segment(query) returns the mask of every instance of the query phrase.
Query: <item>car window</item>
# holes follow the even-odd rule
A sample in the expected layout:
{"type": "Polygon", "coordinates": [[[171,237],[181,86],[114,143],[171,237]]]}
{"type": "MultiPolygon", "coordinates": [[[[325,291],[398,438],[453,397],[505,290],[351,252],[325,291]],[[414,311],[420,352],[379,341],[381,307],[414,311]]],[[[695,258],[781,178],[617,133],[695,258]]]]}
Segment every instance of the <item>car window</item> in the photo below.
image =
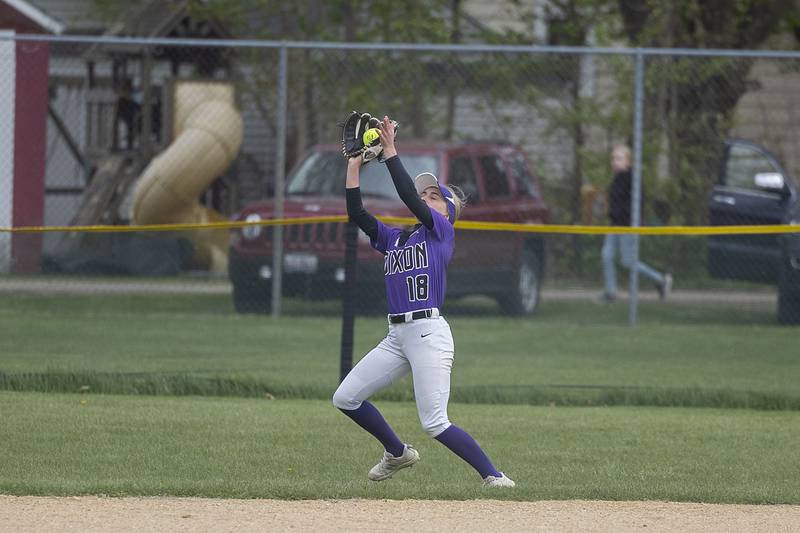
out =
{"type": "Polygon", "coordinates": [[[780,172],[773,164],[768,157],[759,151],[749,146],[735,144],[730,146],[725,168],[725,185],[737,188],[753,190],[759,190],[755,184],[754,178],[757,173],[780,172]]]}
{"type": "Polygon", "coordinates": [[[499,156],[496,155],[480,156],[479,161],[485,177],[485,184],[486,192],[488,197],[499,197],[508,196],[510,192],[507,176],[502,161],[499,156]]]}
{"type": "MultiPolygon", "coordinates": [[[[346,171],[346,161],[339,152],[314,152],[305,159],[292,175],[288,177],[287,195],[328,196],[343,196],[346,171]]],[[[385,164],[374,161],[361,167],[360,178],[361,195],[399,199],[395,188],[385,164]]],[[[433,155],[401,155],[402,162],[411,177],[423,172],[439,173],[437,158],[433,155]]]]}
{"type": "Polygon", "coordinates": [[[538,197],[539,195],[535,185],[533,177],[528,168],[525,158],[520,154],[514,154],[510,160],[511,174],[516,186],[517,193],[522,196],[534,197],[538,197]]]}
{"type": "Polygon", "coordinates": [[[459,156],[452,159],[450,165],[448,183],[459,187],[465,195],[468,204],[474,205],[480,203],[480,192],[477,178],[471,157],[467,156],[459,156]]]}

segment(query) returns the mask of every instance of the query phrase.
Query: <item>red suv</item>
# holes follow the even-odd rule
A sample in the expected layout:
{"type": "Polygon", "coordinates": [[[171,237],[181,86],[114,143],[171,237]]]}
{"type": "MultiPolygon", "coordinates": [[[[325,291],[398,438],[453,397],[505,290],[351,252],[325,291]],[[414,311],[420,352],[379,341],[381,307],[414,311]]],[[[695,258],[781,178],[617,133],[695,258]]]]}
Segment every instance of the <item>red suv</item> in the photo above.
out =
{"type": "MultiPolygon", "coordinates": [[[[549,210],[543,199],[539,183],[520,149],[510,144],[483,143],[443,144],[401,144],[399,148],[404,166],[412,177],[423,171],[433,172],[444,183],[458,185],[467,195],[467,204],[461,220],[530,223],[546,223],[549,210]]],[[[541,235],[456,229],[456,244],[448,275],[448,297],[482,294],[495,298],[504,312],[511,314],[533,314],[538,307],[544,264],[545,249],[541,235]]],[[[323,299],[340,296],[344,278],[344,223],[319,223],[284,227],[283,295],[323,299]]],[[[285,217],[346,215],[344,188],[346,164],[337,145],[322,145],[313,148],[288,177],[284,209],[285,217]]],[[[272,280],[272,227],[250,226],[233,231],[229,256],[229,276],[233,286],[234,305],[238,312],[269,312],[272,280]]],[[[373,161],[361,169],[361,192],[365,207],[371,214],[408,217],[410,213],[398,196],[385,165],[373,161]]],[[[365,235],[360,232],[357,275],[360,297],[373,308],[385,298],[383,286],[383,257],[371,248],[365,235]]],[[[248,206],[237,215],[236,220],[256,221],[273,218],[273,201],[263,201],[248,206]]]]}

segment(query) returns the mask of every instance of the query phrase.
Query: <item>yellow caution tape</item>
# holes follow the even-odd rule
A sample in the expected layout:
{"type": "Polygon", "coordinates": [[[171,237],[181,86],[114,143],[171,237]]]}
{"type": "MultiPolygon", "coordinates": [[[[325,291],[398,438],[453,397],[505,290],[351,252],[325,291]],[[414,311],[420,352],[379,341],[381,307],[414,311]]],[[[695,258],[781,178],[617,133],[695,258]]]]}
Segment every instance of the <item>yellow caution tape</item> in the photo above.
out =
{"type": "MultiPolygon", "coordinates": [[[[740,225],[718,226],[649,226],[639,227],[570,225],[552,224],[533,224],[467,221],[462,220],[455,224],[456,229],[469,230],[568,234],[607,234],[674,235],[762,234],[795,233],[800,231],[800,225],[740,225]]],[[[244,221],[234,221],[188,224],[118,225],[0,227],[0,233],[92,232],[96,233],[127,232],[152,232],[198,230],[225,230],[255,226],[281,226],[323,223],[343,223],[348,221],[347,215],[333,216],[303,217],[263,220],[250,222],[244,221]]],[[[403,225],[411,225],[417,222],[415,218],[378,216],[384,223],[403,225]]]]}
{"type": "Polygon", "coordinates": [[[263,220],[250,222],[244,221],[233,221],[189,224],[163,224],[141,225],[99,225],[77,226],[36,226],[0,227],[0,232],[21,233],[70,232],[90,232],[99,233],[122,232],[147,232],[233,229],[254,226],[281,226],[331,222],[347,222],[348,217],[343,215],[338,216],[316,217],[303,217],[263,220]]]}

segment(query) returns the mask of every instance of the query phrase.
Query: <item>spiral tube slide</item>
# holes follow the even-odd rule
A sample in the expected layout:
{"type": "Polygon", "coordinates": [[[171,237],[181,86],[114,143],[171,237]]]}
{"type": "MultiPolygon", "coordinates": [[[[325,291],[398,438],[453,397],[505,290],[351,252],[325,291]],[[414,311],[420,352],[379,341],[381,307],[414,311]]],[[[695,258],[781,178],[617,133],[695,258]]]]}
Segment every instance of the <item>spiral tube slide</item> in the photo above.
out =
{"type": "MultiPolygon", "coordinates": [[[[226,220],[221,214],[200,204],[197,199],[229,166],[237,156],[242,142],[243,131],[241,115],[234,104],[234,91],[232,85],[218,82],[202,82],[176,81],[174,104],[174,141],[146,167],[134,190],[131,217],[134,224],[204,223],[226,220]]],[[[197,267],[224,273],[227,269],[228,232],[224,230],[197,230],[191,232],[190,239],[195,247],[194,263],[197,267]]]]}

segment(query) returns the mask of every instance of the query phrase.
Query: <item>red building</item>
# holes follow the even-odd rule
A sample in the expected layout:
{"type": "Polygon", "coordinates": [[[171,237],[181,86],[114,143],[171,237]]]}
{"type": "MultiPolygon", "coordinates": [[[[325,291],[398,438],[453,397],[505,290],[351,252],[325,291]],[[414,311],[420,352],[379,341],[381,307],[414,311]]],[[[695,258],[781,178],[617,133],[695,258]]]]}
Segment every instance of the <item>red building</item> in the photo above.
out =
{"type": "MultiPolygon", "coordinates": [[[[46,137],[48,98],[48,44],[29,41],[15,41],[14,34],[59,34],[63,26],[24,0],[0,0],[0,227],[13,227],[43,224],[45,187],[46,137]]],[[[28,273],[39,270],[42,238],[41,234],[27,235],[2,232],[0,236],[0,272],[28,273]]]]}

